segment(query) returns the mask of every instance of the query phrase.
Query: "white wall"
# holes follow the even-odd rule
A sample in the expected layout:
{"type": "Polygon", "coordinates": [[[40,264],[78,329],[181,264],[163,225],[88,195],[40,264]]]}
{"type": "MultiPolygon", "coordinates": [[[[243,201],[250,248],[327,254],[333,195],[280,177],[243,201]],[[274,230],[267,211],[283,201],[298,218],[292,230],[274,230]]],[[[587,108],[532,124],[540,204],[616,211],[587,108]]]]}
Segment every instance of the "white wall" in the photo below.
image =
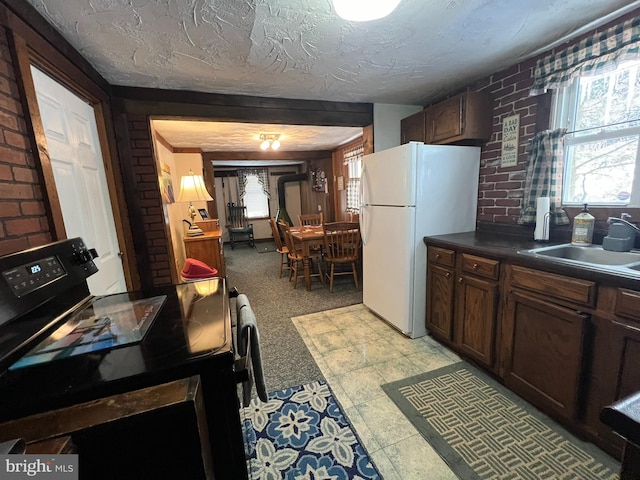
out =
{"type": "Polygon", "coordinates": [[[423,106],[407,105],[379,104],[374,104],[373,109],[374,147],[374,152],[376,152],[401,145],[400,121],[404,118],[422,110],[423,106]]]}

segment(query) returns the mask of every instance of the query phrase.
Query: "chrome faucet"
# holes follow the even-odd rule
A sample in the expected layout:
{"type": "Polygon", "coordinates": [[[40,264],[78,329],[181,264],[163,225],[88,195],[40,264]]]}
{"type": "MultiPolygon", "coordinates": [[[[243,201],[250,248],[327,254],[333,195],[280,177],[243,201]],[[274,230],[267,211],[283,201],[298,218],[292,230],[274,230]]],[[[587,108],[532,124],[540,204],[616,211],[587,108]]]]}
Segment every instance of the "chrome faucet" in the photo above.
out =
{"type": "Polygon", "coordinates": [[[604,250],[617,251],[628,251],[635,247],[636,234],[640,233],[640,228],[629,221],[631,215],[627,213],[621,213],[620,218],[614,217],[609,217],[606,222],[610,224],[609,230],[607,235],[603,240],[602,246],[604,250]]]}
{"type": "Polygon", "coordinates": [[[637,232],[640,232],[640,228],[627,220],[631,218],[631,215],[627,213],[621,213],[620,218],[614,217],[608,217],[607,222],[612,225],[617,224],[623,224],[631,228],[637,232]]]}

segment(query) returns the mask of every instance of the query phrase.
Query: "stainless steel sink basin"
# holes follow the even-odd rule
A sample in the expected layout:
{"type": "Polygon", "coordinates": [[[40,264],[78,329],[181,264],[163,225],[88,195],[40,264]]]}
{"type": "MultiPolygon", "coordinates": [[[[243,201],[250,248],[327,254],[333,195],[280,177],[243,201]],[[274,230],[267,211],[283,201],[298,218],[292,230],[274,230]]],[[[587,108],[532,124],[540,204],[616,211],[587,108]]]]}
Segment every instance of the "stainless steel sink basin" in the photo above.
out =
{"type": "Polygon", "coordinates": [[[602,265],[625,265],[637,262],[640,262],[640,252],[617,252],[605,250],[598,246],[580,246],[569,244],[564,244],[556,246],[546,247],[530,250],[530,252],[541,255],[577,261],[583,263],[588,263],[602,265]]]}
{"type": "Polygon", "coordinates": [[[519,254],[534,256],[540,260],[586,266],[592,268],[611,270],[624,271],[635,274],[640,271],[640,251],[621,252],[617,252],[605,250],[600,246],[580,246],[569,244],[558,245],[527,250],[518,251],[519,254]]]}

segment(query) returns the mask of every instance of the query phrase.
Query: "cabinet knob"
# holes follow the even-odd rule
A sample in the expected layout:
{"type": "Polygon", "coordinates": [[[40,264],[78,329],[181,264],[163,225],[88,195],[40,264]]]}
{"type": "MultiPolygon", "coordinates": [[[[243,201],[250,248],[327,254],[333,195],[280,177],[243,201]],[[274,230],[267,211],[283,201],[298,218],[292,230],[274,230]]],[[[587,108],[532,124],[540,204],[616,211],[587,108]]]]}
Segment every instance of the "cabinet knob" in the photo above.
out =
{"type": "Polygon", "coordinates": [[[452,275],[451,274],[450,272],[446,272],[445,275],[446,278],[448,278],[452,275]]]}
{"type": "Polygon", "coordinates": [[[472,268],[474,271],[478,269],[479,267],[480,266],[476,263],[474,263],[472,267],[472,268]]]}
{"type": "Polygon", "coordinates": [[[463,278],[461,277],[458,278],[458,283],[463,283],[463,278]]]}
{"type": "Polygon", "coordinates": [[[441,256],[438,252],[435,256],[436,259],[440,259],[441,257],[441,256]]]}

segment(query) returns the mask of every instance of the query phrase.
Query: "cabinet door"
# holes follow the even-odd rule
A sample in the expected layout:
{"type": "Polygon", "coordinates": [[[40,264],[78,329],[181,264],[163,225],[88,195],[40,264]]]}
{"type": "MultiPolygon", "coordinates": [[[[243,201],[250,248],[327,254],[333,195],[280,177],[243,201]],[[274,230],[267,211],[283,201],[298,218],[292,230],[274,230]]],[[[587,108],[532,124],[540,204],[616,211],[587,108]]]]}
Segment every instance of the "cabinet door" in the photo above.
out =
{"type": "Polygon", "coordinates": [[[613,320],[594,316],[592,320],[594,332],[593,351],[588,380],[588,401],[585,407],[585,420],[588,429],[594,432],[614,449],[613,454],[620,456],[624,442],[622,438],[616,434],[606,425],[600,421],[600,414],[603,408],[610,405],[619,400],[640,390],[640,330],[640,326],[630,322],[613,320]]]}
{"type": "Polygon", "coordinates": [[[582,357],[585,331],[587,319],[584,314],[516,292],[511,292],[507,299],[503,332],[504,338],[503,346],[505,357],[505,385],[548,413],[554,413],[567,419],[572,419],[576,416],[579,385],[582,369],[582,357]]]}
{"type": "Polygon", "coordinates": [[[448,139],[462,135],[463,131],[463,117],[464,97],[460,95],[444,101],[428,109],[427,122],[426,143],[435,143],[442,142],[448,139]]]}
{"type": "Polygon", "coordinates": [[[429,262],[427,276],[427,310],[426,327],[434,336],[439,337],[448,341],[452,340],[453,313],[454,303],[454,270],[430,263],[429,262]]]}
{"type": "Polygon", "coordinates": [[[409,143],[411,141],[425,142],[425,113],[423,110],[401,120],[401,144],[409,143]]]}
{"type": "Polygon", "coordinates": [[[455,316],[456,314],[455,331],[456,343],[464,353],[474,358],[487,366],[492,367],[494,358],[494,341],[497,306],[498,290],[497,283],[470,276],[460,276],[456,287],[455,316]]]}

